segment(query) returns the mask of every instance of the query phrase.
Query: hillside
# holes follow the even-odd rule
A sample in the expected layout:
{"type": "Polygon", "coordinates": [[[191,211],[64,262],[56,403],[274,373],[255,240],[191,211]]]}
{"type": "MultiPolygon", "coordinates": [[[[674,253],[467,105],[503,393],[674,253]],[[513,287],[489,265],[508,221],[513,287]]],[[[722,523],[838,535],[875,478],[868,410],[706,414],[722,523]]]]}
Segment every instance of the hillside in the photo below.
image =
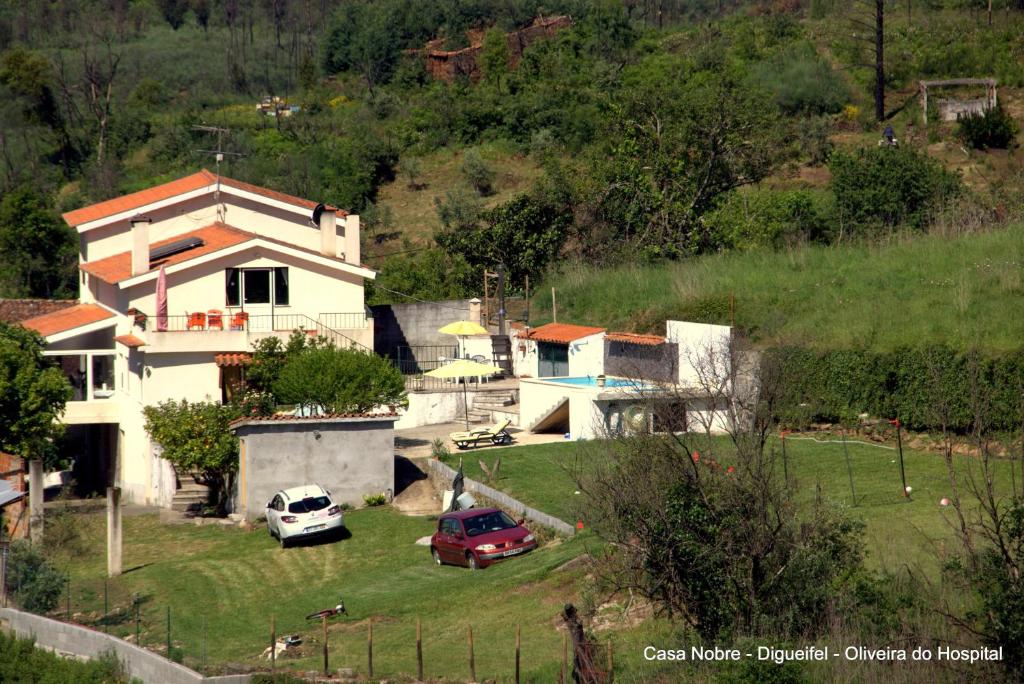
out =
{"type": "MultiPolygon", "coordinates": [[[[555,287],[559,321],[595,324],[623,330],[664,332],[662,322],[668,318],[717,323],[730,322],[730,296],[735,301],[735,322],[761,344],[776,342],[805,343],[818,348],[865,346],[881,350],[936,342],[999,351],[1018,349],[1024,336],[1024,317],[1016,315],[1024,289],[1024,225],[1017,224],[1005,229],[953,238],[931,235],[892,240],[889,244],[798,248],[782,251],[758,251],[707,256],[669,264],[598,269],[578,264],[566,267],[548,283],[555,287]]],[[[534,325],[551,319],[551,291],[547,287],[540,289],[531,306],[534,325]]]]}

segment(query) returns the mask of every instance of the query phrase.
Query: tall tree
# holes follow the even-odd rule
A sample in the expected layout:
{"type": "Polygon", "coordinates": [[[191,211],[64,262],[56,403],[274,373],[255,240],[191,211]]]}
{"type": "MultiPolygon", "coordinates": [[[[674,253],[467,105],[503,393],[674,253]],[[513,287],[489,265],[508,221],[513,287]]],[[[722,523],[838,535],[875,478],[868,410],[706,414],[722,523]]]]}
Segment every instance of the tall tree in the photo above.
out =
{"type": "Polygon", "coordinates": [[[68,230],[47,206],[47,199],[31,186],[21,186],[6,194],[0,202],[0,296],[69,297],[76,295],[75,268],[77,245],[73,231],[68,230]]]}
{"type": "Polygon", "coordinates": [[[52,465],[58,457],[53,442],[62,432],[63,426],[57,421],[71,395],[71,387],[61,371],[47,362],[42,353],[45,342],[39,335],[23,328],[0,322],[0,451],[31,459],[41,459],[52,465]]]}

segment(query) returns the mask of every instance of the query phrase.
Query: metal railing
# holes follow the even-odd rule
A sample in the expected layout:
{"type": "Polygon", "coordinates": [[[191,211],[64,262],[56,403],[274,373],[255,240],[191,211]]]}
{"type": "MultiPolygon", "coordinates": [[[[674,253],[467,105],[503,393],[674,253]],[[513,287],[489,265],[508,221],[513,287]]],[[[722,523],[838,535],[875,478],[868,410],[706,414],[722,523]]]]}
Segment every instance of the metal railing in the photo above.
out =
{"type": "Polygon", "coordinates": [[[335,330],[352,330],[365,329],[372,321],[372,313],[368,310],[361,312],[321,313],[317,317],[321,324],[335,330]]]}

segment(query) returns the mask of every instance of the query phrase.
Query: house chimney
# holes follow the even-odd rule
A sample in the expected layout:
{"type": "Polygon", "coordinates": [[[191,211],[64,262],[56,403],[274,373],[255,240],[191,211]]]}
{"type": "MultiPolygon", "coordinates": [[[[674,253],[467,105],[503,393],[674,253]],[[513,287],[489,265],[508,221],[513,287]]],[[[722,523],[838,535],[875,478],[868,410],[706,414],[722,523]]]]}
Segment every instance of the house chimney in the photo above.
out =
{"type": "Polygon", "coordinates": [[[469,321],[479,324],[481,323],[481,300],[478,298],[469,299],[469,321]]]}
{"type": "Polygon", "coordinates": [[[348,215],[345,219],[344,250],[346,262],[356,265],[361,265],[360,238],[360,219],[358,215],[348,215]]]}
{"type": "Polygon", "coordinates": [[[337,247],[336,224],[336,212],[331,209],[324,209],[319,220],[319,226],[321,234],[321,252],[326,256],[334,258],[338,257],[337,247]]]}
{"type": "Polygon", "coordinates": [[[149,217],[137,215],[130,220],[131,228],[131,275],[136,276],[148,272],[150,268],[149,243],[148,229],[152,221],[149,217]]]}

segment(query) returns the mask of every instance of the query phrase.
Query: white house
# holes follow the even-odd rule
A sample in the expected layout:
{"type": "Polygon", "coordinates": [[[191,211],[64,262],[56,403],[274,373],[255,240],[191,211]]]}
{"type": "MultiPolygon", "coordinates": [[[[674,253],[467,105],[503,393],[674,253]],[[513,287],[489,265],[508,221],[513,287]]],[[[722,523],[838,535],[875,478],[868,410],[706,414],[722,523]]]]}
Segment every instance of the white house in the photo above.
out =
{"type": "Polygon", "coordinates": [[[86,460],[96,488],[118,482],[129,501],[168,505],[177,486],[171,467],[157,455],[145,431],[142,408],[165,400],[220,401],[227,397],[255,341],[271,334],[285,338],[296,328],[327,337],[339,345],[373,348],[373,326],[364,304],[364,282],[376,273],[360,262],[359,217],[333,207],[222,177],[205,170],[174,181],[66,213],[63,218],[79,235],[80,297],[75,305],[22,321],[47,339],[46,355],[56,356],[75,389],[64,416],[77,456],[86,460]],[[161,268],[165,271],[167,316],[157,317],[157,288],[161,268]]]}

